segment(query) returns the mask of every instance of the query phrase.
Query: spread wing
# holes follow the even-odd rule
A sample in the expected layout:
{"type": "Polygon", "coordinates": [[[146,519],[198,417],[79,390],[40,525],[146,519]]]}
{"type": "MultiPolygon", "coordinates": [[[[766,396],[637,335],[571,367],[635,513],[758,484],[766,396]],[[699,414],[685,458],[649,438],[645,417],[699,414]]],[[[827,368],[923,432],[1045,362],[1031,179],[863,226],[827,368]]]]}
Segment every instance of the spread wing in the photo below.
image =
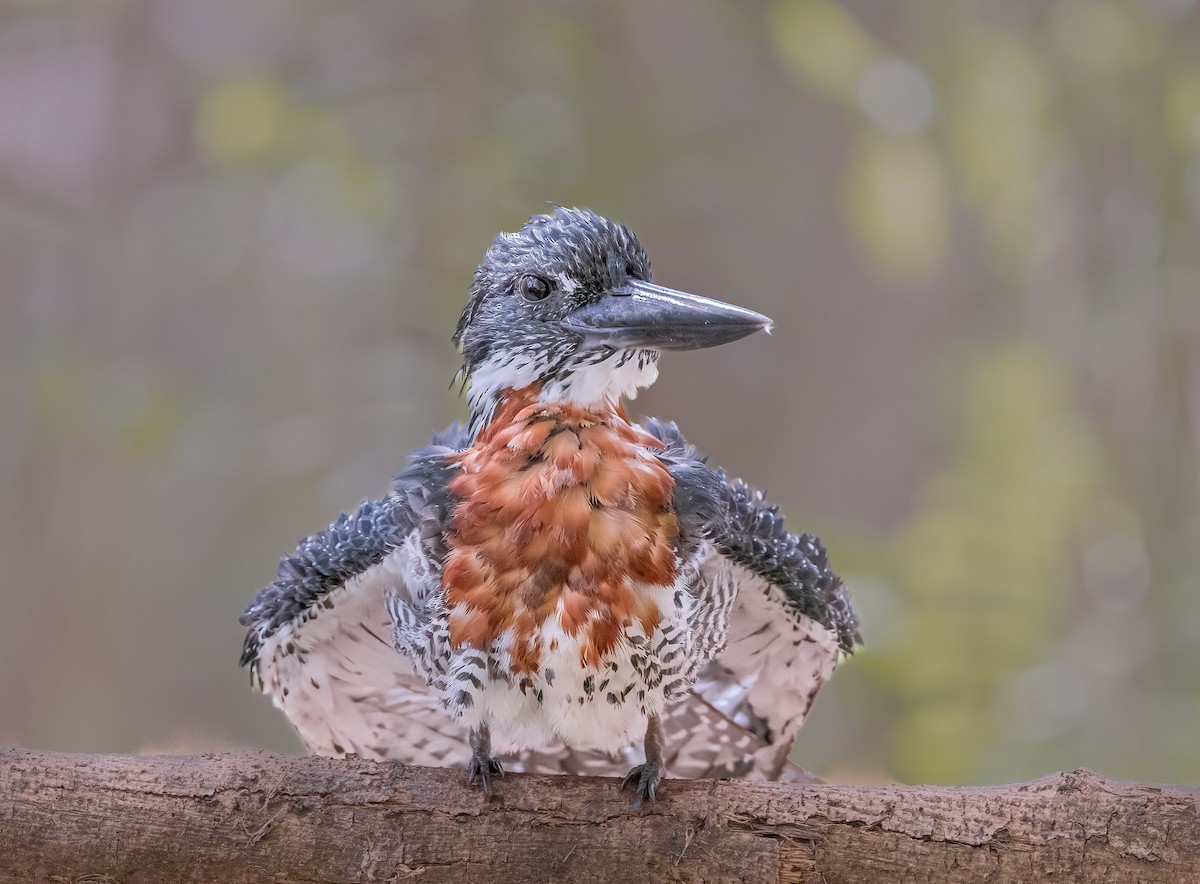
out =
{"type": "MultiPolygon", "coordinates": [[[[452,503],[445,489],[451,474],[446,455],[467,445],[466,429],[454,425],[413,456],[413,465],[397,480],[393,496],[363,502],[354,514],[343,514],[329,528],[301,542],[295,553],[281,560],[276,580],[258,593],[240,620],[248,629],[241,663],[251,669],[252,681],[285,713],[310,751],[326,755],[351,755],[429,765],[464,765],[471,755],[464,731],[443,711],[408,658],[392,645],[393,621],[384,600],[389,594],[413,600],[432,589],[419,576],[437,573],[428,563],[442,560],[441,537],[452,503]]],[[[803,772],[787,762],[787,753],[817,691],[831,672],[839,651],[852,651],[858,625],[843,584],[830,569],[818,540],[785,532],[780,514],[747,486],[709,468],[671,424],[649,423],[647,428],[664,442],[663,458],[676,480],[683,552],[694,560],[699,639],[716,658],[704,666],[694,690],[664,714],[667,770],[676,777],[753,776],[771,779],[803,777],[803,772]]],[[[505,757],[509,769],[554,773],[622,775],[643,756],[638,745],[614,756],[562,746],[505,757]]]]}
{"type": "Polygon", "coordinates": [[[464,431],[456,424],[434,438],[430,447],[413,454],[412,465],[395,483],[394,493],[382,500],[365,500],[354,514],[343,514],[327,529],[302,541],[295,552],[281,560],[276,580],[258,593],[240,620],[248,629],[241,663],[250,668],[252,680],[287,715],[304,744],[314,753],[339,756],[345,754],[431,765],[465,763],[471,755],[461,729],[445,714],[409,661],[392,644],[393,623],[384,603],[389,592],[408,599],[428,590],[418,575],[426,572],[423,560],[440,556],[441,531],[451,502],[445,490],[451,472],[445,457],[462,442],[464,431]]]}
{"type": "Polygon", "coordinates": [[[714,537],[697,590],[700,595],[713,592],[719,579],[730,579],[736,587],[724,650],[704,667],[694,690],[739,729],[759,739],[749,761],[751,773],[778,780],[787,765],[788,754],[820,688],[830,676],[840,652],[851,653],[858,639],[857,623],[845,586],[829,567],[824,548],[814,536],[788,534],[776,508],[765,504],[761,494],[738,480],[727,483],[731,514],[727,529],[714,537]],[[705,573],[722,575],[715,580],[703,581],[705,573]]]}
{"type": "MultiPolygon", "coordinates": [[[[840,652],[851,653],[858,640],[858,622],[843,582],[830,568],[824,547],[813,535],[789,533],[777,508],[766,504],[761,493],[718,470],[709,469],[693,447],[687,445],[675,425],[650,420],[646,428],[666,445],[662,456],[677,481],[676,506],[682,531],[706,539],[693,589],[699,613],[714,612],[707,622],[701,618],[697,624],[716,656],[704,665],[693,691],[692,706],[704,705],[706,714],[698,730],[688,730],[687,740],[698,747],[671,770],[676,775],[720,775],[689,772],[698,769],[733,770],[742,775],[777,779],[789,772],[787,755],[819,689],[831,673],[840,652]],[[714,747],[722,750],[714,760],[709,757],[714,747]],[[722,646],[721,625],[727,628],[722,646]]],[[[686,703],[671,715],[692,715],[686,703]]]]}

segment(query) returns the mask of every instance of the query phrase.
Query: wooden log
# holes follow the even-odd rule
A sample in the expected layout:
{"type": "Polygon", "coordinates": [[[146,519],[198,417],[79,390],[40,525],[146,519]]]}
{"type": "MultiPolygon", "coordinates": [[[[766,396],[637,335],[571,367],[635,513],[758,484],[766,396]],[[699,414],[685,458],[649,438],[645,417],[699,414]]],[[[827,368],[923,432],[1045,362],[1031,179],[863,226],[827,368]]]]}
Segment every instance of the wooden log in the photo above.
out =
{"type": "Polygon", "coordinates": [[[506,882],[970,882],[1200,882],[1200,788],[1126,783],[1081,770],[1021,784],[987,787],[801,786],[713,780],[667,780],[656,805],[639,814],[614,780],[516,775],[501,780],[491,801],[466,784],[464,772],[349,759],[299,758],[248,752],[190,757],[78,755],[0,748],[0,881],[80,882],[395,882],[499,884],[506,882]]]}

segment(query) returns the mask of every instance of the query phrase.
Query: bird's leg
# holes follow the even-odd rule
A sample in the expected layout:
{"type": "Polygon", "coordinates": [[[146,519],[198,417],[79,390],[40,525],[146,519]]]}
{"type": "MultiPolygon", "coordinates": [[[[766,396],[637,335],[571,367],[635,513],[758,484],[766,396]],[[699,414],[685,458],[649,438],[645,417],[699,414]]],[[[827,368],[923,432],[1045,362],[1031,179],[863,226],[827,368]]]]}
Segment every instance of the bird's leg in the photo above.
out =
{"type": "Polygon", "coordinates": [[[491,746],[490,731],[487,723],[481,723],[479,727],[471,729],[469,733],[469,739],[472,750],[472,757],[468,765],[469,783],[474,784],[476,780],[480,781],[485,795],[491,796],[491,775],[502,777],[504,773],[501,763],[491,756],[491,746]]]}
{"type": "Polygon", "coordinates": [[[646,763],[634,767],[626,776],[622,782],[622,790],[631,786],[637,790],[633,809],[640,809],[645,800],[654,801],[656,790],[666,775],[663,745],[664,741],[661,721],[659,715],[651,715],[648,719],[644,743],[646,763]]]}

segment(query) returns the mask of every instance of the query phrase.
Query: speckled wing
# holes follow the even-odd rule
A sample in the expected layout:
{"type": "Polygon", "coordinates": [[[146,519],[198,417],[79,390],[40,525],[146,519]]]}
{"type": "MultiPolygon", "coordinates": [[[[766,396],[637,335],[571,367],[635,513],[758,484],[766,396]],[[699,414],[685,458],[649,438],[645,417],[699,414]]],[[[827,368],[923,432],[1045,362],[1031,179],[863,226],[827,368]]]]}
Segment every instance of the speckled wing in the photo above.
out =
{"type": "Polygon", "coordinates": [[[462,731],[442,709],[408,659],[392,645],[393,624],[384,600],[389,595],[415,600],[433,588],[418,576],[429,572],[414,560],[440,559],[442,531],[451,502],[445,489],[453,470],[446,458],[460,444],[463,430],[456,425],[435,437],[431,446],[413,454],[411,467],[396,481],[393,494],[381,500],[365,500],[354,514],[342,514],[328,529],[302,541],[294,554],[281,559],[276,580],[258,593],[240,620],[248,629],[241,663],[251,669],[252,680],[287,716],[310,751],[325,755],[357,754],[364,757],[430,765],[464,764],[470,753],[462,731]]]}
{"type": "Polygon", "coordinates": [[[692,587],[697,613],[697,642],[710,646],[712,657],[703,666],[693,692],[696,702],[671,709],[671,717],[689,715],[702,703],[705,714],[700,730],[688,730],[688,740],[697,746],[686,767],[734,768],[738,775],[777,779],[788,771],[788,753],[818,691],[831,674],[840,653],[851,653],[858,640],[858,623],[845,586],[830,567],[824,547],[813,535],[789,533],[777,508],[766,503],[762,494],[739,480],[730,480],[722,470],[711,470],[674,425],[650,420],[646,428],[665,444],[663,456],[677,481],[676,502],[682,533],[704,538],[699,568],[692,587]],[[704,754],[715,746],[721,751],[710,763],[704,754]]]}
{"type": "MultiPolygon", "coordinates": [[[[452,472],[445,456],[467,444],[464,430],[456,425],[435,437],[430,447],[414,454],[412,466],[397,480],[393,496],[366,502],[302,544],[281,561],[276,581],[259,592],[241,619],[248,628],[242,660],[256,684],[283,710],[310,751],[327,755],[349,754],[429,765],[464,765],[470,754],[464,731],[441,707],[409,660],[390,641],[394,624],[384,600],[389,596],[418,602],[434,588],[416,577],[445,554],[439,547],[452,503],[445,490],[452,472]]],[[[746,776],[773,779],[806,776],[786,759],[797,729],[841,650],[849,652],[857,638],[857,623],[844,586],[830,569],[817,539],[785,532],[780,514],[749,487],[707,467],[672,424],[649,423],[647,428],[666,444],[662,455],[677,482],[676,503],[681,529],[681,553],[691,560],[697,615],[697,639],[709,657],[693,690],[664,714],[667,769],[673,777],[746,776]]],[[[562,746],[503,756],[508,769],[536,772],[618,776],[643,759],[636,744],[614,756],[562,746]]]]}

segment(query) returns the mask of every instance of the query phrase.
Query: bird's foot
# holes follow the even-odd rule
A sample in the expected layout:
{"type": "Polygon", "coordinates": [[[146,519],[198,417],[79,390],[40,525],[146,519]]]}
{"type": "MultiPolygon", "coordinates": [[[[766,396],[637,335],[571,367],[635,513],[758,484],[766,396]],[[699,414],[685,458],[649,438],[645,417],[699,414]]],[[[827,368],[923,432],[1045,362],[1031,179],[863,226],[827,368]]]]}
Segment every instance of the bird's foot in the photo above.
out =
{"type": "Polygon", "coordinates": [[[492,793],[492,777],[504,777],[504,771],[500,761],[488,755],[476,753],[472,757],[468,765],[469,784],[474,785],[478,779],[486,796],[490,797],[492,793]]]}
{"type": "Polygon", "coordinates": [[[666,776],[665,765],[661,762],[648,760],[646,763],[638,765],[631,769],[622,782],[621,787],[622,791],[631,788],[635,790],[635,798],[633,806],[635,810],[641,810],[645,801],[654,802],[656,795],[656,790],[666,776]]]}

